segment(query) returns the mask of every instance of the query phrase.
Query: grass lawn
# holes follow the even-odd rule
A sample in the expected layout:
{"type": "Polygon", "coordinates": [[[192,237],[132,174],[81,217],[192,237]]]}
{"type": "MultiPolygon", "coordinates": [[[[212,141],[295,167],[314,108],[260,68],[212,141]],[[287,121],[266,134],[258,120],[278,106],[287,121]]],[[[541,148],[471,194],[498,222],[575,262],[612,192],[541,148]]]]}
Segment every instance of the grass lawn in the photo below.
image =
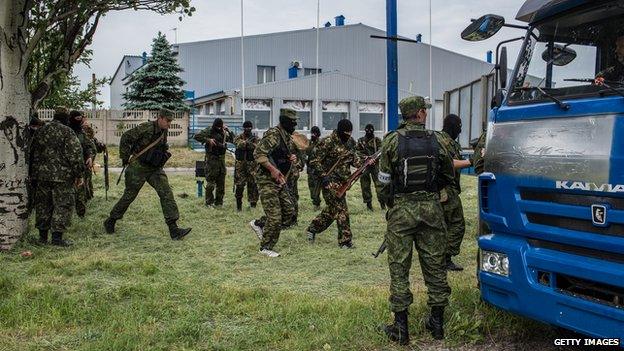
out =
{"type": "MultiPolygon", "coordinates": [[[[375,350],[400,350],[377,331],[379,324],[391,321],[387,300],[389,279],[386,254],[375,260],[370,256],[382,241],[385,225],[383,211],[368,212],[360,201],[359,185],[349,192],[349,203],[356,250],[343,251],[337,247],[335,225],[318,237],[315,245],[308,245],[304,234],[306,226],[314,216],[305,179],[300,179],[301,213],[298,227],[283,232],[276,248],[283,256],[275,260],[258,254],[258,240],[246,224],[253,218],[261,215],[261,208],[235,213],[230,176],[227,180],[226,203],[224,209],[207,209],[195,194],[195,178],[188,176],[169,177],[181,211],[180,225],[194,228],[184,241],[174,242],[169,239],[155,192],[147,185],[117,227],[117,233],[111,236],[103,233],[102,222],[124,189],[112,185],[109,200],[105,202],[100,175],[96,180],[96,197],[89,205],[86,220],[76,219],[68,236],[75,241],[75,246],[68,249],[35,246],[36,230],[10,253],[0,253],[0,350],[375,350]],[[23,258],[18,254],[26,249],[33,252],[32,258],[23,258]]],[[[476,349],[502,349],[496,345],[545,339],[552,340],[547,327],[491,308],[480,302],[475,275],[476,253],[475,236],[475,178],[463,177],[467,233],[458,262],[466,268],[463,272],[449,274],[452,291],[451,305],[446,312],[446,342],[435,342],[424,329],[423,320],[426,314],[426,293],[417,259],[412,269],[412,286],[415,297],[409,316],[413,347],[476,349]]]]}
{"type": "MultiPolygon", "coordinates": [[[[168,150],[172,153],[172,156],[167,163],[165,167],[178,168],[195,168],[195,161],[203,161],[205,154],[202,152],[198,152],[186,147],[172,147],[168,150]]],[[[121,161],[119,158],[119,147],[110,145],[108,147],[110,167],[121,167],[122,165],[121,161]]],[[[226,166],[234,166],[234,158],[228,153],[226,153],[226,166]]],[[[98,154],[96,161],[99,164],[103,167],[103,158],[102,154],[98,154]]]]}

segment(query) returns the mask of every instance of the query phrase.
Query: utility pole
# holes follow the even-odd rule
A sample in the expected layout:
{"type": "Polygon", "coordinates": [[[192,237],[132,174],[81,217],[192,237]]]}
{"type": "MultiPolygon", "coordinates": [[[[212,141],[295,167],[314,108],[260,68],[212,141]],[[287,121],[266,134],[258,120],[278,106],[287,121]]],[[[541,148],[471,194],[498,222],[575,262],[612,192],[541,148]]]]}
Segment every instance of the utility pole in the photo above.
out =
{"type": "MultiPolygon", "coordinates": [[[[387,85],[388,131],[395,130],[398,126],[398,65],[397,44],[397,40],[387,40],[387,85]]],[[[397,0],[386,0],[386,19],[387,23],[386,36],[389,38],[397,38],[397,0]]]]}

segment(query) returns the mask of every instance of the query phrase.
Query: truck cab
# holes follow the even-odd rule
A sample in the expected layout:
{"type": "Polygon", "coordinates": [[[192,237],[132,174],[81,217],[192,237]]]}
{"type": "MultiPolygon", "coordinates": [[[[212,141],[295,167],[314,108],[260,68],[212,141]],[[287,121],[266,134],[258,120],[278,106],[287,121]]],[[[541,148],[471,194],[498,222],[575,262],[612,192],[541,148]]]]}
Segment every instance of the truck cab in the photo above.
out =
{"type": "MultiPolygon", "coordinates": [[[[479,176],[480,219],[488,224],[489,231],[481,233],[478,240],[479,252],[478,279],[483,300],[499,308],[546,323],[598,338],[624,338],[624,1],[531,0],[525,2],[515,18],[527,24],[513,26],[525,30],[521,39],[522,45],[512,74],[507,82],[505,56],[498,59],[500,86],[488,118],[484,173],[479,176]]],[[[501,16],[487,15],[471,24],[462,35],[466,40],[480,40],[491,36],[505,23],[501,16]]]]}

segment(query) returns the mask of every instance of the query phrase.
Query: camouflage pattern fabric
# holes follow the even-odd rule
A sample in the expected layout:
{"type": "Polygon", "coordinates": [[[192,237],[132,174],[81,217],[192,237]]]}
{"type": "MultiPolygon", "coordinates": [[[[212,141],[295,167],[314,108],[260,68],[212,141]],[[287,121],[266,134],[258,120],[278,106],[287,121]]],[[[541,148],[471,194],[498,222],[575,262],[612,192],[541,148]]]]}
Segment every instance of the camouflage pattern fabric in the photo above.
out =
{"type": "Polygon", "coordinates": [[[225,155],[216,155],[212,154],[211,146],[208,139],[213,139],[217,144],[222,145],[228,142],[233,142],[234,136],[232,132],[228,131],[224,133],[218,132],[209,127],[194,136],[194,139],[205,144],[206,150],[205,160],[206,164],[205,169],[206,169],[205,204],[209,206],[214,205],[219,206],[223,205],[223,200],[225,192],[225,180],[226,174],[225,155]]]}
{"type": "MultiPolygon", "coordinates": [[[[447,196],[442,198],[442,205],[444,212],[445,221],[447,226],[447,256],[455,256],[459,254],[462,241],[465,234],[465,221],[461,199],[459,195],[461,192],[460,179],[461,173],[459,169],[454,170],[454,182],[447,186],[444,190],[447,196]]],[[[436,134],[441,147],[448,152],[450,158],[454,160],[463,160],[461,153],[461,146],[457,141],[452,139],[446,132],[442,131],[436,134]]]]}
{"type": "MultiPolygon", "coordinates": [[[[235,187],[235,197],[242,200],[245,187],[247,187],[247,193],[249,204],[256,204],[259,196],[258,189],[255,180],[255,173],[256,175],[258,165],[254,160],[235,160],[235,167],[234,181],[235,187]]],[[[237,150],[244,150],[244,158],[246,159],[247,153],[253,154],[258,141],[256,135],[249,138],[243,134],[237,136],[234,140],[237,150]]]]}
{"type": "MultiPolygon", "coordinates": [[[[87,136],[93,143],[95,147],[96,153],[92,158],[94,164],[98,153],[103,153],[106,148],[106,145],[98,140],[95,136],[94,130],[87,124],[82,128],[87,136]]],[[[93,172],[88,172],[88,176],[85,182],[88,186],[89,191],[87,199],[92,199],[94,195],[93,176],[93,172]]]]}
{"type": "MultiPolygon", "coordinates": [[[[380,186],[378,182],[378,166],[376,163],[375,165],[366,169],[361,175],[360,182],[362,192],[363,202],[366,203],[372,202],[371,182],[375,187],[378,200],[379,200],[379,196],[380,186]]],[[[363,137],[358,140],[357,147],[357,152],[363,157],[371,156],[378,151],[382,144],[381,138],[375,137],[371,138],[363,137]]]]}
{"type": "Polygon", "coordinates": [[[35,205],[36,221],[35,226],[40,230],[48,230],[52,232],[59,232],[63,233],[67,231],[71,225],[71,219],[75,204],[75,191],[73,182],[57,182],[39,181],[35,193],[35,205]]]}
{"type": "Polygon", "coordinates": [[[485,147],[486,143],[487,135],[486,131],[484,131],[479,138],[473,150],[474,151],[473,156],[473,163],[476,174],[480,174],[484,172],[485,157],[485,147]]]}
{"type": "MultiPolygon", "coordinates": [[[[83,176],[84,184],[79,187],[76,187],[75,191],[76,197],[75,205],[78,216],[83,217],[86,212],[86,205],[88,200],[92,198],[92,176],[92,170],[86,168],[83,176]]],[[[83,130],[76,132],[76,135],[81,144],[83,156],[85,162],[89,159],[93,160],[97,153],[96,146],[83,130]]]]}
{"type": "Polygon", "coordinates": [[[326,177],[329,182],[322,191],[325,202],[325,206],[320,214],[316,216],[308,227],[308,231],[316,234],[320,233],[329,227],[336,220],[338,227],[338,240],[340,244],[350,243],[352,239],[346,196],[340,199],[336,195],[336,191],[340,186],[351,174],[350,166],[359,167],[361,164],[361,160],[356,153],[356,148],[355,141],[351,138],[345,142],[341,141],[335,130],[331,135],[321,140],[318,144],[315,157],[310,162],[313,168],[321,172],[322,177],[326,177]]]}
{"type": "Polygon", "coordinates": [[[299,201],[298,182],[300,175],[303,170],[305,163],[305,153],[295,148],[295,153],[297,157],[298,161],[296,165],[292,168],[288,179],[287,180],[287,187],[291,196],[291,201],[294,207],[294,222],[297,222],[299,211],[298,203],[299,201]]]}
{"type": "MultiPolygon", "coordinates": [[[[166,175],[162,168],[145,165],[139,159],[128,165],[124,176],[125,188],[122,196],[112,209],[109,217],[117,220],[122,218],[125,213],[138,194],[145,182],[154,188],[159,196],[162,210],[166,222],[176,221],[179,217],[179,211],[166,175]]],[[[145,122],[129,130],[122,135],[120,142],[120,157],[124,160],[128,160],[132,154],[141,150],[159,137],[163,131],[158,126],[155,122],[145,122]]],[[[166,134],[163,143],[166,144],[166,134]]]]}
{"type": "Polygon", "coordinates": [[[64,232],[71,225],[71,215],[74,207],[75,195],[73,182],[77,179],[83,177],[85,170],[80,142],[71,128],[67,127],[57,120],[53,120],[37,130],[34,135],[31,146],[31,175],[36,184],[35,199],[36,225],[38,229],[56,232],[64,232]]]}
{"type": "Polygon", "coordinates": [[[263,137],[258,143],[254,152],[254,157],[256,161],[260,166],[256,175],[256,181],[259,188],[260,200],[264,210],[266,221],[263,230],[263,240],[259,249],[268,249],[272,250],[278,241],[282,227],[289,227],[294,221],[295,215],[292,201],[292,197],[286,186],[281,186],[277,184],[268,171],[262,164],[270,161],[270,155],[285,142],[287,150],[295,150],[295,147],[290,136],[281,126],[277,126],[266,131],[263,137]]]}
{"type": "Polygon", "coordinates": [[[310,160],[315,157],[316,153],[316,149],[319,142],[318,138],[317,140],[311,140],[310,145],[306,153],[306,163],[308,178],[308,185],[311,199],[314,206],[320,206],[321,202],[320,196],[322,185],[321,187],[321,182],[320,171],[313,168],[310,163],[310,160]]]}
{"type": "MultiPolygon", "coordinates": [[[[398,157],[398,133],[392,131],[384,138],[379,165],[379,180],[381,184],[381,194],[390,208],[387,214],[387,225],[386,238],[390,276],[390,305],[393,312],[405,311],[413,301],[413,296],[410,290],[409,273],[412,261],[413,247],[417,250],[424,280],[428,290],[428,305],[433,306],[447,306],[450,293],[445,266],[446,242],[446,228],[439,193],[421,191],[393,194],[393,180],[398,179],[397,166],[400,161],[398,157]]],[[[434,170],[440,186],[444,187],[454,182],[452,161],[444,149],[440,147],[438,159],[438,169],[434,170]]],[[[412,130],[425,130],[424,125],[409,120],[401,123],[397,129],[412,130]]]]}

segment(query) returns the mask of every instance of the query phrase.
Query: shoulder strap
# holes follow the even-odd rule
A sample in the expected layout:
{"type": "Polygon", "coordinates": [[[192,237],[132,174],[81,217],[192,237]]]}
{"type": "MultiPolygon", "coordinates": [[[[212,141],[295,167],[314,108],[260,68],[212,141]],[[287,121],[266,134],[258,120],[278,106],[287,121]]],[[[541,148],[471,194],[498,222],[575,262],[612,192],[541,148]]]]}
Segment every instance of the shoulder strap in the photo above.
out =
{"type": "Polygon", "coordinates": [[[137,154],[133,155],[133,156],[132,160],[136,159],[149,150],[155,146],[163,140],[166,132],[163,131],[156,140],[155,140],[143,149],[138,152],[137,154]]]}

